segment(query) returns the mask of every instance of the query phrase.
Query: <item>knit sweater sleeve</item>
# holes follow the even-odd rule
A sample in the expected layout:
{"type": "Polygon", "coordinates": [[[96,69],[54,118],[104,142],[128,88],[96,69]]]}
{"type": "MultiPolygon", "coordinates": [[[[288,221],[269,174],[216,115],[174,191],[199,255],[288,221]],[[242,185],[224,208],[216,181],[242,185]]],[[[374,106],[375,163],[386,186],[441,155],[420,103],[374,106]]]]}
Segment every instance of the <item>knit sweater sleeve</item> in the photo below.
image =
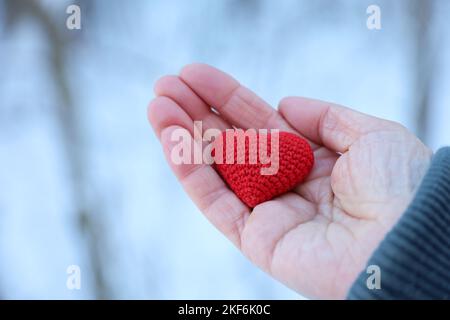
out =
{"type": "Polygon", "coordinates": [[[432,159],[431,165],[422,182],[412,202],[398,222],[381,243],[370,259],[367,266],[376,266],[379,273],[379,286],[368,285],[368,280],[372,274],[368,268],[362,272],[352,286],[348,295],[348,299],[450,299],[450,146],[439,150],[432,159]]]}

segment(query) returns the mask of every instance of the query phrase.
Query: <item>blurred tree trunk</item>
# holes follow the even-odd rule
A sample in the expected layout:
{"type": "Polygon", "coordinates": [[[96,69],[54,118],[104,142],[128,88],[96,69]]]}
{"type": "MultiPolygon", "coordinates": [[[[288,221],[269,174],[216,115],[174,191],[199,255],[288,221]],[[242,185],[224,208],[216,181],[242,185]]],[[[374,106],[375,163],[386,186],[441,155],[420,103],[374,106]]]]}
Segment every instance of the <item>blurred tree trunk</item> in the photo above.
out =
{"type": "MultiPolygon", "coordinates": [[[[76,223],[82,239],[84,239],[86,255],[89,259],[90,266],[93,273],[92,277],[94,281],[93,285],[94,293],[97,299],[103,299],[114,298],[104,272],[108,265],[108,243],[105,230],[106,226],[102,215],[103,207],[100,198],[90,192],[90,184],[87,167],[86,145],[83,141],[83,127],[80,121],[81,116],[74,102],[72,93],[66,73],[67,57],[67,38],[62,34],[65,29],[65,24],[60,25],[56,23],[53,18],[42,5],[40,1],[32,0],[21,0],[13,1],[6,1],[7,10],[13,20],[9,23],[16,23],[24,15],[30,15],[42,28],[47,37],[50,51],[49,61],[50,71],[54,81],[55,87],[60,98],[60,103],[56,103],[57,107],[55,111],[57,125],[60,130],[63,154],[71,179],[70,190],[76,215],[76,223]]],[[[65,10],[60,13],[65,17],[65,10]]]]}
{"type": "MultiPolygon", "coordinates": [[[[412,74],[413,88],[414,118],[416,134],[424,143],[429,143],[431,103],[431,98],[436,69],[436,62],[438,50],[435,45],[433,37],[433,16],[438,4],[433,0],[428,1],[422,0],[415,0],[412,4],[412,16],[411,25],[412,45],[412,61],[414,69],[412,74]]],[[[407,1],[406,5],[410,6],[411,2],[407,1]]]]}

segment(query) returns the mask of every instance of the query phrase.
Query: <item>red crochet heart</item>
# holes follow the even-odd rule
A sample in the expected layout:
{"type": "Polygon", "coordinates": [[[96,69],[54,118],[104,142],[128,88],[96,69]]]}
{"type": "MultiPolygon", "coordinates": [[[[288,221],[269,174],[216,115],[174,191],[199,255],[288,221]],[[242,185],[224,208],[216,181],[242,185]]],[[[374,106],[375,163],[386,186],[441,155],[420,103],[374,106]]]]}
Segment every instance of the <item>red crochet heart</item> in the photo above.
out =
{"type": "Polygon", "coordinates": [[[252,208],[261,203],[269,200],[288,191],[305,179],[312,169],[314,162],[314,156],[308,141],[292,133],[278,132],[278,143],[271,138],[276,139],[277,134],[255,132],[253,138],[242,130],[226,130],[214,141],[212,154],[215,161],[214,167],[232,190],[245,204],[252,208]],[[262,174],[261,169],[266,170],[271,167],[273,168],[272,174],[262,174]],[[266,149],[260,142],[266,143],[266,149]],[[230,135],[227,141],[227,131],[230,135]],[[231,142],[234,142],[234,147],[231,147],[231,142]],[[278,167],[276,158],[278,153],[278,167]],[[219,150],[224,150],[220,155],[219,150]]]}

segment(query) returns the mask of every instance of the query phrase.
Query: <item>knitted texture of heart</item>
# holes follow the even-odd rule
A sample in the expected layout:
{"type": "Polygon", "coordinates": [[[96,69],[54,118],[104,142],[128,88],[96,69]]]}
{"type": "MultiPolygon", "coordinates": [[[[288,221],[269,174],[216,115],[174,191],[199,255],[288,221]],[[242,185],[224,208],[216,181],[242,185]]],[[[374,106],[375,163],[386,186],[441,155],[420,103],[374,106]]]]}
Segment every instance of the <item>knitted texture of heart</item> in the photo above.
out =
{"type": "Polygon", "coordinates": [[[212,154],[215,161],[214,166],[216,170],[234,193],[248,206],[252,208],[263,202],[267,201],[288,191],[303,181],[311,171],[314,163],[314,154],[308,142],[304,139],[294,134],[286,132],[279,132],[277,141],[275,136],[269,132],[265,134],[256,133],[252,139],[241,130],[233,130],[231,138],[226,138],[227,133],[223,131],[221,138],[214,141],[212,154]],[[273,168],[272,173],[262,175],[262,170],[273,168]],[[234,147],[230,148],[230,144],[234,140],[234,147]],[[222,155],[214,151],[223,150],[222,155]],[[245,163],[243,160],[245,154],[245,163]],[[255,154],[257,149],[257,157],[255,154]]]}

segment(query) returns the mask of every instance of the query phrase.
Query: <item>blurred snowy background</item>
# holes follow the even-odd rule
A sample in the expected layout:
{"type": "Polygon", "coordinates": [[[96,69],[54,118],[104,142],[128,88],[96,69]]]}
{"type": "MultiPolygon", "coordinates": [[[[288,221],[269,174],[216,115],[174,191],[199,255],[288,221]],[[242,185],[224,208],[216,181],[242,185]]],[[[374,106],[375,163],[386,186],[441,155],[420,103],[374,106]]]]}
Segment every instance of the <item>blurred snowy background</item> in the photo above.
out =
{"type": "Polygon", "coordinates": [[[433,149],[450,144],[450,64],[449,1],[406,0],[402,1],[362,0],[269,1],[247,0],[137,1],[78,1],[0,0],[0,298],[120,298],[301,298],[253,266],[217,231],[211,227],[185,195],[166,165],[159,145],[146,120],[146,107],[153,95],[151,86],[160,75],[178,72],[183,65],[192,62],[205,62],[224,69],[275,106],[284,95],[299,95],[337,102],[371,114],[401,122],[417,134],[433,149]],[[68,30],[66,9],[71,3],[81,6],[82,30],[68,30]],[[372,4],[380,5],[382,30],[368,30],[366,8],[372,4]],[[68,290],[66,268],[73,263],[81,268],[81,290],[68,290]]]}

